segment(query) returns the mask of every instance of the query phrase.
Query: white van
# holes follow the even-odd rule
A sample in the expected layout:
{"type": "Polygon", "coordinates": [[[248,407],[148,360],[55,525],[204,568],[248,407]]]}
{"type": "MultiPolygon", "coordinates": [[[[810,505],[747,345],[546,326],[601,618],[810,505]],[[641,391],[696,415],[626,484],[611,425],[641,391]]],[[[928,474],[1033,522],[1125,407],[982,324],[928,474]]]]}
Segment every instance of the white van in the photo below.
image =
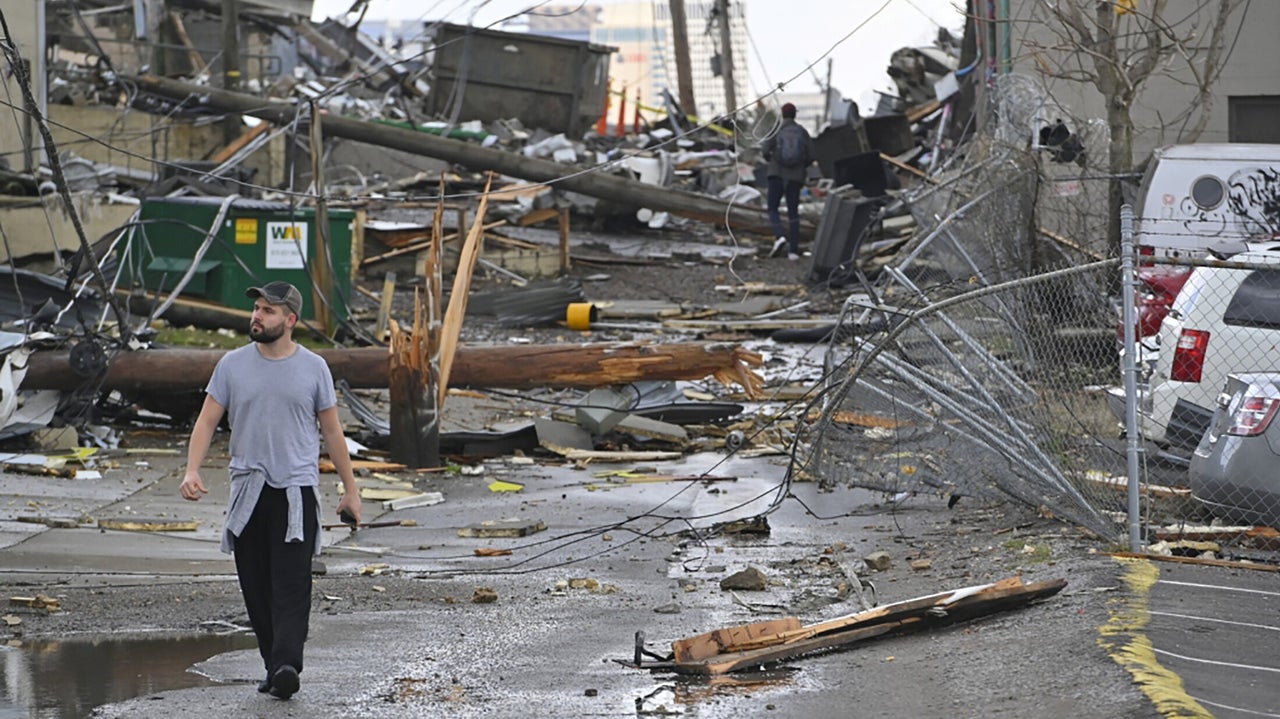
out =
{"type": "Polygon", "coordinates": [[[1280,145],[1266,144],[1223,143],[1168,146],[1155,151],[1142,181],[1136,209],[1135,241],[1142,256],[1205,257],[1205,248],[1225,242],[1266,241],[1280,238],[1280,145]]]}

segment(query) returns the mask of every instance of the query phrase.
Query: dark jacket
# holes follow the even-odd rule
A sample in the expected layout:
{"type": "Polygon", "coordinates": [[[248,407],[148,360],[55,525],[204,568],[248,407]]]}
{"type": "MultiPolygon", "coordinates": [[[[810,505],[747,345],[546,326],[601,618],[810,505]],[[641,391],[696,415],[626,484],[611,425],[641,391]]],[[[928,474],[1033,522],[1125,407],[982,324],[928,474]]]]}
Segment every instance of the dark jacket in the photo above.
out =
{"type": "Polygon", "coordinates": [[[762,146],[763,155],[768,161],[767,176],[772,177],[777,176],[788,182],[798,182],[803,183],[806,179],[808,167],[815,155],[813,141],[807,130],[797,124],[794,119],[783,119],[778,131],[767,139],[762,146]],[[806,160],[802,165],[793,167],[785,167],[780,165],[777,156],[777,138],[782,129],[788,125],[795,126],[804,132],[806,148],[806,160]]]}

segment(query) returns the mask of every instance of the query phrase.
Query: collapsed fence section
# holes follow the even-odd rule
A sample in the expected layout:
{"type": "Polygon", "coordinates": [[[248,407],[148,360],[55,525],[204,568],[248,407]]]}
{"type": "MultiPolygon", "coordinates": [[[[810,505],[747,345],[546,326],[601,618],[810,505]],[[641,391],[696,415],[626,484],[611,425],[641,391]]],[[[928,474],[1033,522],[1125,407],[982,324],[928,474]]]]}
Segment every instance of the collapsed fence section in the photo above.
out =
{"type": "MultiPolygon", "coordinates": [[[[800,468],[828,487],[863,487],[899,497],[935,492],[952,498],[1006,496],[1109,537],[1121,527],[1107,513],[1124,511],[1124,493],[1099,478],[1112,476],[1123,464],[1123,451],[1101,387],[1116,377],[1114,315],[1106,289],[1116,274],[1116,261],[1102,261],[974,290],[962,285],[917,292],[901,305],[867,299],[858,310],[880,322],[849,323],[842,345],[831,349],[833,383],[801,435],[810,451],[799,460],[800,468]]],[[[899,284],[920,290],[908,274],[895,271],[899,284]]]]}

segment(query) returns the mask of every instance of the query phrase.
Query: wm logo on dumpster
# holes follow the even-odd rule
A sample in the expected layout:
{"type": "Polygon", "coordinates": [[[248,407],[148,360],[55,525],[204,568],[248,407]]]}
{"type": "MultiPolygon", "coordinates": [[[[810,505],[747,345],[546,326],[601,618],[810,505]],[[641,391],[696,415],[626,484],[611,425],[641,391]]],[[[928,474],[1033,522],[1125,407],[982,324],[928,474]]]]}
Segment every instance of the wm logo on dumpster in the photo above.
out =
{"type": "Polygon", "coordinates": [[[308,225],[304,223],[280,222],[268,222],[265,227],[266,233],[266,269],[301,269],[305,267],[308,245],[308,225]]]}

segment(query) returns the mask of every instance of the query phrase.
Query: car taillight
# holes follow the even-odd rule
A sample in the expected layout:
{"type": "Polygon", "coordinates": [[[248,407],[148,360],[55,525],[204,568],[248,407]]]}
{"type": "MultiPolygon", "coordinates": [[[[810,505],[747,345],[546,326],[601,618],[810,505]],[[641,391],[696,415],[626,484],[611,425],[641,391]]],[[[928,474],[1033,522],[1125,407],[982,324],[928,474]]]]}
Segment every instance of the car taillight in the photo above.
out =
{"type": "Polygon", "coordinates": [[[1280,398],[1275,398],[1256,396],[1251,396],[1245,398],[1239,409],[1232,415],[1230,426],[1226,433],[1230,435],[1245,436],[1254,436],[1264,432],[1280,407],[1280,398]]]}
{"type": "Polygon", "coordinates": [[[1200,383],[1208,343],[1210,338],[1210,331],[1183,329],[1177,343],[1170,371],[1170,379],[1174,381],[1200,383]]]}

